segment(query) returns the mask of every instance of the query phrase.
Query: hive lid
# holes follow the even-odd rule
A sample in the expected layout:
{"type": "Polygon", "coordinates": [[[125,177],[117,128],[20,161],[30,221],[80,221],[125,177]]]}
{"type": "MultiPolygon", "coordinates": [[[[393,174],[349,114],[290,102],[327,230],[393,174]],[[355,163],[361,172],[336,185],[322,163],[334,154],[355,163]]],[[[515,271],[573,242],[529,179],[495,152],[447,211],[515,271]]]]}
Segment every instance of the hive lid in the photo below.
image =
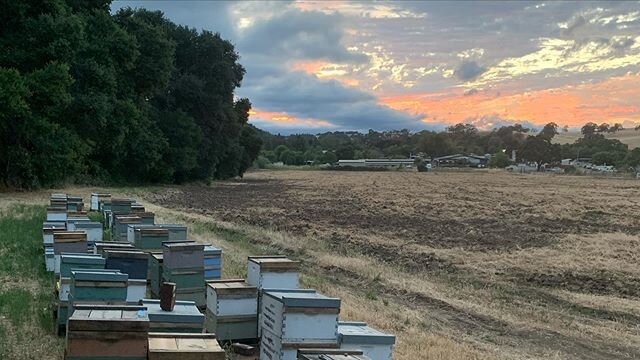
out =
{"type": "Polygon", "coordinates": [[[89,281],[112,282],[127,282],[128,278],[128,274],[124,273],[107,271],[99,271],[89,270],[75,271],[71,270],[71,277],[73,281],[89,281]]]}
{"type": "Polygon", "coordinates": [[[147,307],[150,321],[155,322],[178,323],[204,323],[204,316],[198,309],[195,302],[191,301],[175,301],[174,311],[165,311],[160,308],[160,300],[150,299],[140,299],[140,304],[147,307]]]}
{"type": "Polygon", "coordinates": [[[306,288],[302,291],[272,292],[265,292],[263,296],[269,296],[276,299],[287,307],[296,308],[328,308],[339,309],[341,301],[339,298],[332,298],[315,292],[309,292],[306,288]]]}
{"type": "Polygon", "coordinates": [[[210,255],[217,255],[222,253],[222,250],[212,245],[206,245],[205,244],[204,249],[205,256],[210,255]]]}
{"type": "Polygon", "coordinates": [[[79,242],[86,241],[86,232],[82,231],[54,231],[53,234],[54,239],[54,243],[73,242],[79,242]]]}
{"type": "Polygon", "coordinates": [[[224,351],[217,342],[215,334],[204,334],[172,333],[149,333],[148,336],[149,353],[180,353],[175,355],[177,358],[181,354],[193,353],[210,354],[219,353],[224,355],[224,351]]]}
{"type": "Polygon", "coordinates": [[[338,334],[340,343],[355,344],[389,345],[395,344],[395,335],[384,333],[376,329],[370,327],[364,322],[358,322],[338,321],[338,334]]]}
{"type": "Polygon", "coordinates": [[[249,257],[249,261],[256,263],[262,271],[299,271],[300,262],[291,260],[285,257],[280,256],[268,257],[256,257],[253,256],[249,257]]]}
{"type": "Polygon", "coordinates": [[[138,228],[134,228],[134,231],[138,232],[143,236],[149,236],[168,237],[169,235],[169,230],[164,228],[152,227],[140,227],[138,228]]]}
{"type": "Polygon", "coordinates": [[[168,250],[171,251],[175,251],[175,250],[179,251],[184,250],[196,251],[200,251],[204,250],[204,245],[202,244],[198,244],[194,242],[185,241],[181,241],[179,242],[163,242],[162,246],[168,250]]]}
{"type": "Polygon", "coordinates": [[[67,327],[69,332],[78,331],[99,331],[122,332],[144,332],[148,331],[149,325],[149,320],[145,306],[113,305],[90,305],[74,305],[74,310],[72,314],[69,318],[67,327]]]}
{"type": "Polygon", "coordinates": [[[148,259],[148,253],[136,250],[122,250],[104,249],[105,256],[108,258],[125,258],[144,259],[148,259]]]}
{"type": "Polygon", "coordinates": [[[61,263],[68,264],[92,264],[99,265],[105,263],[105,259],[101,257],[91,256],[86,255],[82,255],[62,254],[61,257],[61,263]]]}
{"type": "Polygon", "coordinates": [[[83,222],[79,222],[75,225],[76,229],[80,228],[81,229],[87,229],[102,228],[102,224],[98,222],[94,222],[88,221],[84,222],[83,220],[83,222]]]}
{"type": "Polygon", "coordinates": [[[225,280],[213,280],[207,281],[207,286],[212,288],[217,294],[235,294],[242,293],[253,294],[257,294],[257,287],[248,284],[242,279],[227,279],[225,280]]]}

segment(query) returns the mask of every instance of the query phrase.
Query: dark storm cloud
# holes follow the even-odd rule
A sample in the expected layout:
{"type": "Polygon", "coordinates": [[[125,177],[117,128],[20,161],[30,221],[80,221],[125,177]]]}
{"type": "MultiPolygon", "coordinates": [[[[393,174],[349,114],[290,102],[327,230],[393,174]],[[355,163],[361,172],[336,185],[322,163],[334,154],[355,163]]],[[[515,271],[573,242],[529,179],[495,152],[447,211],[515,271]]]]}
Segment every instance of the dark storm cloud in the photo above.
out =
{"type": "Polygon", "coordinates": [[[463,81],[468,81],[474,79],[483,73],[487,70],[487,68],[479,65],[474,61],[464,61],[455,70],[454,75],[459,79],[463,81]]]}

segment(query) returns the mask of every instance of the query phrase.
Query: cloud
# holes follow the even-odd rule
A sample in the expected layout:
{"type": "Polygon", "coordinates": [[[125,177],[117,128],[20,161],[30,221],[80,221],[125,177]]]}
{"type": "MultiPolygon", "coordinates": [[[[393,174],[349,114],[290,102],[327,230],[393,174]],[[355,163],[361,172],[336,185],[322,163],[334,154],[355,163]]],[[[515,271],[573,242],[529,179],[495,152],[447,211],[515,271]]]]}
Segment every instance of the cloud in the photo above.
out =
{"type": "Polygon", "coordinates": [[[474,79],[483,73],[488,69],[479,65],[474,61],[464,61],[455,69],[454,75],[459,79],[465,81],[473,80],[474,79]]]}

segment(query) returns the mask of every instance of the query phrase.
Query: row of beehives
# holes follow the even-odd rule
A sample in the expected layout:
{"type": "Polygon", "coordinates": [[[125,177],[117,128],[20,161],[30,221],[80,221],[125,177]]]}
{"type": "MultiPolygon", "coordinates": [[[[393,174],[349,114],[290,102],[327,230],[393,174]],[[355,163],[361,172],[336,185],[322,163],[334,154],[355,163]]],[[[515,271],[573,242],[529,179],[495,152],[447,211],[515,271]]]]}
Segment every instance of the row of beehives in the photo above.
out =
{"type": "MultiPolygon", "coordinates": [[[[206,317],[201,314],[195,304],[189,301],[179,301],[173,312],[162,311],[155,300],[141,300],[146,309],[150,331],[202,333],[204,327],[207,331],[215,333],[220,341],[259,339],[261,344],[260,359],[296,359],[298,355],[305,359],[325,355],[337,348],[340,357],[348,351],[363,349],[369,359],[390,359],[395,338],[370,328],[364,323],[338,322],[340,300],[327,297],[307,289],[298,289],[298,263],[282,257],[250,257],[247,282],[240,280],[209,281],[207,286],[206,317]],[[322,347],[322,351],[310,350],[322,347]]],[[[163,267],[178,270],[190,270],[179,265],[202,264],[200,255],[193,257],[194,252],[200,254],[197,244],[186,242],[186,228],[171,224],[165,231],[160,242],[153,238],[161,235],[152,231],[146,237],[144,232],[158,227],[150,224],[141,224],[131,212],[134,204],[131,200],[115,201],[118,211],[112,211],[113,202],[103,199],[97,200],[97,207],[104,212],[105,223],[113,229],[121,224],[127,224],[127,230],[111,231],[120,235],[107,242],[95,242],[93,251],[106,257],[98,256],[61,255],[56,263],[65,276],[70,274],[69,280],[60,282],[68,299],[75,274],[83,280],[99,273],[101,280],[110,276],[121,279],[119,290],[110,290],[119,295],[117,303],[114,296],[102,304],[133,304],[141,296],[134,277],[124,286],[123,275],[137,274],[141,278],[143,257],[130,256],[122,258],[122,252],[127,253],[135,244],[150,252],[148,270],[152,293],[157,295],[163,267]],[[180,259],[152,252],[158,243],[168,248],[187,250],[180,259]],[[113,267],[127,268],[126,274],[116,271],[108,275],[101,273],[101,262],[111,262],[113,267]],[[71,271],[87,265],[92,262],[97,268],[93,271],[71,271]],[[170,240],[167,236],[167,232],[174,236],[170,240]]],[[[188,279],[188,274],[178,272],[179,278],[188,279]]],[[[357,351],[348,356],[357,358],[357,351]]],[[[154,340],[156,345],[166,339],[154,340]]],[[[220,269],[218,252],[218,279],[220,269]]],[[[204,302],[204,296],[195,299],[204,302]]],[[[96,205],[92,195],[92,208],[96,205]]],[[[143,206],[136,211],[144,212],[143,206]]],[[[146,290],[145,282],[141,290],[146,290]]]]}

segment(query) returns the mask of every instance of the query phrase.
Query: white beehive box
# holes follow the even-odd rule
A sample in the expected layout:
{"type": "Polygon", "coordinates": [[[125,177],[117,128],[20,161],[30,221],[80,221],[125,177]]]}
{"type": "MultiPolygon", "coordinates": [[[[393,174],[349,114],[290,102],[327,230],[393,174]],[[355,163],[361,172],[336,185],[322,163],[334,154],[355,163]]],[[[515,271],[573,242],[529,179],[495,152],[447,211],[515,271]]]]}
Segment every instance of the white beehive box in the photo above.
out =
{"type": "Polygon", "coordinates": [[[294,289],[299,287],[299,271],[300,263],[297,261],[293,261],[283,256],[250,256],[248,259],[248,274],[247,281],[251,286],[256,286],[259,290],[263,288],[275,288],[294,289]]]}
{"type": "Polygon", "coordinates": [[[346,322],[338,322],[338,338],[341,350],[361,350],[367,356],[373,360],[392,360],[393,349],[395,342],[395,335],[387,334],[370,327],[364,322],[346,322]]]}
{"type": "Polygon", "coordinates": [[[84,231],[87,235],[87,242],[92,243],[103,240],[103,233],[102,224],[98,222],[83,222],[79,223],[75,223],[74,229],[80,231],[84,231]]]}
{"type": "Polygon", "coordinates": [[[257,313],[257,291],[255,287],[247,284],[241,279],[232,279],[230,280],[215,280],[207,282],[207,309],[217,316],[232,316],[251,315],[255,316],[257,313]]]}
{"type": "Polygon", "coordinates": [[[316,345],[328,344],[337,344],[338,317],[340,310],[340,299],[327,297],[316,292],[302,291],[298,292],[267,292],[263,294],[261,312],[262,310],[261,324],[263,333],[268,330],[281,339],[282,343],[293,344],[308,343],[316,345]]]}

